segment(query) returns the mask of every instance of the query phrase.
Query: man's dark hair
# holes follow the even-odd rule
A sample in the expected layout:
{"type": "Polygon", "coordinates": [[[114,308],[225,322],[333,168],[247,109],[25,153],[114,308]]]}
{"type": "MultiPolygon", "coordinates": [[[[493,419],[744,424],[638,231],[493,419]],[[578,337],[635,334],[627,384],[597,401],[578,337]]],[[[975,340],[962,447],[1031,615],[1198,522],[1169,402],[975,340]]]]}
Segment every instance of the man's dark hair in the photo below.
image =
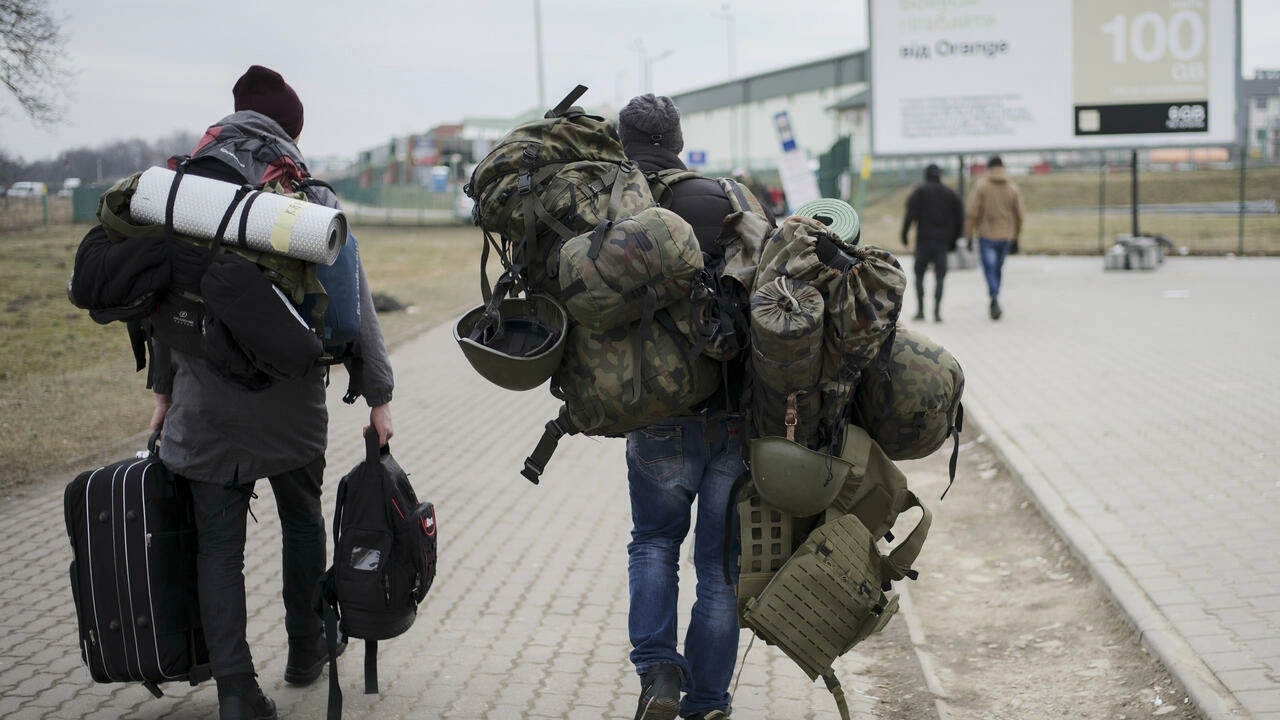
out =
{"type": "Polygon", "coordinates": [[[999,155],[993,155],[989,158],[988,165],[990,167],[1001,167],[1004,165],[1002,159],[999,155]]]}

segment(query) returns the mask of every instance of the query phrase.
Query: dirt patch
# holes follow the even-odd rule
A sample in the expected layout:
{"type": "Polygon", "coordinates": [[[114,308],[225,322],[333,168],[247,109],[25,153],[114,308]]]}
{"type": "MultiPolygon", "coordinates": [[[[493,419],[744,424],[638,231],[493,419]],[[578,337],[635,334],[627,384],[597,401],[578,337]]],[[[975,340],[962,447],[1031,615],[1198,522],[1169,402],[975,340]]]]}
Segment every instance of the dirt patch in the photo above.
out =
{"type": "Polygon", "coordinates": [[[855,650],[868,660],[878,717],[911,720],[940,718],[971,719],[1104,718],[1110,720],[1157,717],[1190,720],[1202,718],[1157,659],[1145,651],[1106,592],[1041,515],[1018,482],[980,436],[962,446],[956,482],[943,501],[937,500],[946,486],[950,445],[926,459],[899,463],[917,494],[934,513],[933,524],[919,561],[920,580],[907,583],[905,607],[884,631],[855,650]]]}

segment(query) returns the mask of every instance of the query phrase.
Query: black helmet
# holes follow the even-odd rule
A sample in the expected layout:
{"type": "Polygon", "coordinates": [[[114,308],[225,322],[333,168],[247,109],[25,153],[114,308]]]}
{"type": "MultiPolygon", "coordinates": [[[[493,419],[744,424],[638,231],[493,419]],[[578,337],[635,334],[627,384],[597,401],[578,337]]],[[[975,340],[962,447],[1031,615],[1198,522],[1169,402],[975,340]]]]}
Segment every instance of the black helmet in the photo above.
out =
{"type": "Polygon", "coordinates": [[[521,391],[536,388],[548,380],[558,367],[564,351],[564,342],[567,329],[567,314],[563,307],[548,295],[536,294],[528,298],[509,298],[502,300],[495,312],[486,305],[481,305],[464,314],[455,327],[454,336],[472,367],[488,380],[506,389],[521,391]]]}

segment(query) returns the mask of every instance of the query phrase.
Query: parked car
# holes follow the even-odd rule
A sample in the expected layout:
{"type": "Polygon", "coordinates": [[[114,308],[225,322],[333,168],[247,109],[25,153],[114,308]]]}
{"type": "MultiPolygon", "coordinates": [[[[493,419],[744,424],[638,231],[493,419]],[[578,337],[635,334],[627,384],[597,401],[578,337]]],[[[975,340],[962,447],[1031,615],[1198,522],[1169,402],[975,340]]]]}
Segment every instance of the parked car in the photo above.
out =
{"type": "Polygon", "coordinates": [[[47,187],[45,183],[32,181],[20,181],[14,183],[6,192],[6,197],[27,198],[38,198],[47,194],[47,187]]]}
{"type": "Polygon", "coordinates": [[[71,198],[74,194],[74,189],[80,186],[81,182],[80,178],[65,178],[62,188],[57,191],[56,196],[62,198],[71,198]]]}

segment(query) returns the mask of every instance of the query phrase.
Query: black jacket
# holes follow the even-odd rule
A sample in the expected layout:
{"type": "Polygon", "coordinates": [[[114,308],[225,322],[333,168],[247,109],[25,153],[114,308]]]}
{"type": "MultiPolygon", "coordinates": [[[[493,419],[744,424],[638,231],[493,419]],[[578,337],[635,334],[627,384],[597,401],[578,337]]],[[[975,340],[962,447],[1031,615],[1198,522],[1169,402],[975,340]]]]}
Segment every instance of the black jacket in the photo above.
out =
{"type": "Polygon", "coordinates": [[[956,241],[964,233],[964,210],[962,202],[958,194],[939,180],[927,179],[915,188],[907,201],[901,234],[902,240],[906,244],[910,227],[913,223],[917,225],[917,251],[926,253],[940,249],[954,249],[956,241]]]}
{"type": "MultiPolygon", "coordinates": [[[[724,218],[734,211],[723,189],[717,181],[711,178],[697,177],[679,182],[672,186],[671,201],[665,206],[677,214],[692,226],[703,252],[715,258],[723,257],[723,248],[715,242],[721,232],[724,218]]],[[[675,153],[660,147],[633,143],[623,147],[627,155],[645,173],[669,169],[688,169],[675,153]]]]}

